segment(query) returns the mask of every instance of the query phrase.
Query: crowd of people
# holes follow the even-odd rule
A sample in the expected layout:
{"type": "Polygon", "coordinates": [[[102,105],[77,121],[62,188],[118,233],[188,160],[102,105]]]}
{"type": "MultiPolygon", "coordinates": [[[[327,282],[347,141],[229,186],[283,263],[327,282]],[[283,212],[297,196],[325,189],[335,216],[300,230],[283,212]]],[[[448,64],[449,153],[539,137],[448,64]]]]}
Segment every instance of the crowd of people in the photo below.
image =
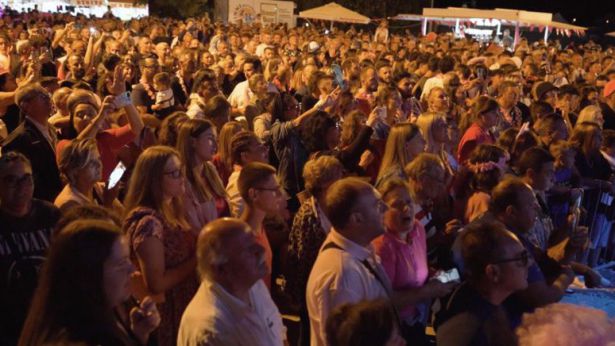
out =
{"type": "Polygon", "coordinates": [[[1,345],[433,345],[605,345],[615,342],[615,326],[602,311],[559,303],[571,284],[592,288],[609,284],[592,267],[615,259],[615,232],[611,232],[615,211],[615,50],[595,44],[531,43],[522,38],[514,50],[444,34],[422,37],[390,30],[383,21],[376,30],[349,27],[324,31],[318,25],[298,26],[212,23],[207,17],[184,20],[149,17],[122,22],[109,12],[102,18],[33,12],[20,14],[5,8],[0,27],[0,325],[1,345]]]}

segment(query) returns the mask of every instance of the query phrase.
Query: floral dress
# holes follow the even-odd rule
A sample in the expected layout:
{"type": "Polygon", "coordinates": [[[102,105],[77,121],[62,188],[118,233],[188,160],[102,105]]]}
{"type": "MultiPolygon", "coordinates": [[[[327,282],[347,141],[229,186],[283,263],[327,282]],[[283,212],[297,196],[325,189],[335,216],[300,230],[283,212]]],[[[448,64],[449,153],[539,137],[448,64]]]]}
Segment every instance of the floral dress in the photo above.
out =
{"type": "MultiPolygon", "coordinates": [[[[123,228],[129,238],[131,257],[135,265],[139,269],[136,252],[140,245],[148,238],[155,237],[163,243],[164,251],[165,270],[177,267],[194,256],[196,247],[196,234],[190,231],[171,227],[164,219],[162,214],[153,209],[146,207],[137,207],[130,212],[124,223],[123,228]]],[[[175,345],[182,314],[198,288],[198,279],[195,273],[176,286],[164,292],[164,301],[158,304],[161,320],[160,326],[158,330],[158,345],[175,345]]]]}

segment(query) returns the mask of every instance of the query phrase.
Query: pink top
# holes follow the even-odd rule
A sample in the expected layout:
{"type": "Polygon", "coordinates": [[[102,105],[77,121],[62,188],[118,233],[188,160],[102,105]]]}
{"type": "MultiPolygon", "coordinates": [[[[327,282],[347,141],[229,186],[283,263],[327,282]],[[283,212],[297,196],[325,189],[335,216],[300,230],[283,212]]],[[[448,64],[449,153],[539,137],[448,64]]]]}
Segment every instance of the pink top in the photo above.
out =
{"type": "MultiPolygon", "coordinates": [[[[419,222],[415,220],[413,229],[409,232],[406,240],[400,239],[397,234],[388,231],[379,237],[373,240],[372,244],[392,284],[394,290],[409,288],[414,288],[423,286],[428,277],[427,250],[426,237],[424,228],[419,222]]],[[[400,311],[400,316],[402,320],[410,320],[416,316],[419,310],[414,306],[408,306],[400,311]]]]}

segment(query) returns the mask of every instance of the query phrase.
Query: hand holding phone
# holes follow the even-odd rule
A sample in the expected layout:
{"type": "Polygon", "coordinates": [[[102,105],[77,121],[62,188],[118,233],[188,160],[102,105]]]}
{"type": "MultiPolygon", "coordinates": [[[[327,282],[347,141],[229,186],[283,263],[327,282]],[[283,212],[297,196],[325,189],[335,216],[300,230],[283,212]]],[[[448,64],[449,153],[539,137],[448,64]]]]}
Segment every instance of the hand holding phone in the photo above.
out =
{"type": "Polygon", "coordinates": [[[107,185],[107,189],[110,190],[114,188],[121,179],[126,170],[126,166],[120,161],[111,173],[108,180],[107,185]]]}
{"type": "Polygon", "coordinates": [[[459,282],[460,280],[460,276],[458,270],[455,268],[453,268],[447,271],[441,271],[437,272],[434,278],[443,283],[454,282],[459,282]]]}
{"type": "Polygon", "coordinates": [[[344,90],[347,88],[347,84],[345,80],[344,79],[343,73],[341,67],[337,64],[333,64],[332,63],[331,68],[334,74],[334,78],[336,83],[340,88],[344,90]]]}

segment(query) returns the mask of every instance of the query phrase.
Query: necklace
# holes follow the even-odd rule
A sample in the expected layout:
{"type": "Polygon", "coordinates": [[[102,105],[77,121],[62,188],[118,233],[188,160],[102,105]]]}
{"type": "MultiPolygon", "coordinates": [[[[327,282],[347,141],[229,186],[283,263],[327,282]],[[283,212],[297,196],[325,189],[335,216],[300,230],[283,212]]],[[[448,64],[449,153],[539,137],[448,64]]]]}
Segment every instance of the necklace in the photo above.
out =
{"type": "Polygon", "coordinates": [[[140,79],[140,84],[142,84],[149,97],[153,100],[155,100],[156,96],[155,92],[149,83],[143,78],[140,79]]]}
{"type": "Polygon", "coordinates": [[[181,85],[182,90],[186,96],[189,96],[189,93],[183,77],[181,75],[179,70],[178,72],[177,70],[176,75],[179,81],[180,87],[181,85]]]}

